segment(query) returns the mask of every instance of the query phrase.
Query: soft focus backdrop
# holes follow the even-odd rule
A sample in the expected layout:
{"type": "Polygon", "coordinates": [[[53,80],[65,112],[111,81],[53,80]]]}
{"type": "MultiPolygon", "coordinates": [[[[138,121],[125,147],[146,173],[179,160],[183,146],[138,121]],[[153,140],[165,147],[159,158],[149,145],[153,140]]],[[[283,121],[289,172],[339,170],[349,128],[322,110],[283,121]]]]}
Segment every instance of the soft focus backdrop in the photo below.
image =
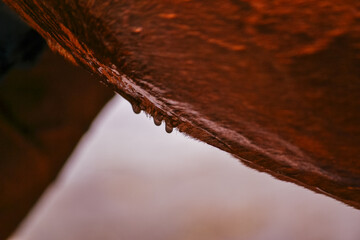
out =
{"type": "Polygon", "coordinates": [[[272,240],[293,239],[324,239],[360,240],[360,211],[347,206],[330,198],[317,194],[298,186],[277,180],[272,177],[245,167],[230,155],[212,147],[189,138],[175,131],[171,134],[165,133],[164,126],[158,127],[144,114],[134,115],[128,102],[116,96],[102,111],[87,134],[83,138],[56,182],[50,187],[11,240],[77,240],[81,239],[138,240],[142,239],[165,240],[207,240],[268,239],[272,240]]]}

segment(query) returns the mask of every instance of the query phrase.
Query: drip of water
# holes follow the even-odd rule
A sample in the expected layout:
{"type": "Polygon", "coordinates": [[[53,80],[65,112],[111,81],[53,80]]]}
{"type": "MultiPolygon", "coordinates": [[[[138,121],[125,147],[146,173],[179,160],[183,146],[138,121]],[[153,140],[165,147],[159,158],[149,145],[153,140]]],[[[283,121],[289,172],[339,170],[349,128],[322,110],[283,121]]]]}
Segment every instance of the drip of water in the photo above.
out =
{"type": "Polygon", "coordinates": [[[163,118],[161,115],[157,115],[156,117],[155,115],[153,119],[156,126],[160,126],[162,122],[163,118]]]}
{"type": "Polygon", "coordinates": [[[140,106],[134,103],[132,105],[133,112],[136,114],[138,114],[142,111],[141,110],[140,106]]]}
{"type": "Polygon", "coordinates": [[[167,121],[165,121],[165,129],[167,133],[171,133],[173,130],[173,126],[167,121]]]}

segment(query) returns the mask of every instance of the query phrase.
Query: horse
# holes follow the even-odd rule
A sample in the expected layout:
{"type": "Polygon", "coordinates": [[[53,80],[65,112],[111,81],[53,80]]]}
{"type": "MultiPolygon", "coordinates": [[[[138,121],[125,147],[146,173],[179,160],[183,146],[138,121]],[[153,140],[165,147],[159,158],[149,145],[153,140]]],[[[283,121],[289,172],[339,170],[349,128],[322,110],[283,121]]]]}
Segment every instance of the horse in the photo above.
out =
{"type": "Polygon", "coordinates": [[[282,180],[291,182],[341,201],[360,210],[360,126],[360,2],[353,0],[274,0],[270,1],[228,0],[221,1],[163,0],[105,0],[73,1],[5,0],[20,16],[44,38],[51,49],[59,53],[71,62],[99,76],[102,83],[122,96],[132,104],[135,114],[143,111],[152,117],[156,126],[164,123],[166,132],[171,133],[174,127],[186,135],[209,144],[229,153],[246,165],[282,180]]]}

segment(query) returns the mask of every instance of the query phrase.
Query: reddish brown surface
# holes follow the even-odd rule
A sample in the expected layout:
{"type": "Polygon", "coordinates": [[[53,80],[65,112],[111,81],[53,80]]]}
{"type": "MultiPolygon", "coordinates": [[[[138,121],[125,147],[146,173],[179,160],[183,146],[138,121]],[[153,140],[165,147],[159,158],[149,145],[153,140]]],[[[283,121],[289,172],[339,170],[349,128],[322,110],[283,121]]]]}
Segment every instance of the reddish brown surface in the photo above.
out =
{"type": "Polygon", "coordinates": [[[34,69],[30,70],[15,71],[5,77],[0,87],[0,231],[0,239],[5,239],[15,228],[24,217],[47,186],[53,180],[80,138],[86,130],[97,113],[112,95],[111,91],[103,87],[87,72],[65,63],[61,57],[53,54],[48,51],[34,69]]]}
{"type": "Polygon", "coordinates": [[[104,82],[134,104],[136,111],[143,109],[159,120],[164,118],[170,131],[172,126],[177,126],[180,131],[215,146],[232,154],[249,166],[269,173],[278,178],[296,183],[344,202],[360,209],[360,126],[360,2],[356,0],[261,0],[253,1],[237,0],[211,1],[171,0],[141,0],[43,1],[6,0],[15,10],[47,39],[50,46],[71,60],[101,75],[104,82]]]}

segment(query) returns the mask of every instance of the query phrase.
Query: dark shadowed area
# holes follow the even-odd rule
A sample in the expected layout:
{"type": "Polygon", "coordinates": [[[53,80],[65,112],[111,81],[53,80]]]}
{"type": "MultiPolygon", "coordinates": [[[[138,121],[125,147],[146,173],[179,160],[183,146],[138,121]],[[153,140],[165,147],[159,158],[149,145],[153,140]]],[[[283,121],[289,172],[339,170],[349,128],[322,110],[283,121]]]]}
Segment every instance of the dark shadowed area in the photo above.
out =
{"type": "Polygon", "coordinates": [[[0,228],[0,239],[4,239],[11,234],[33,205],[47,186],[55,177],[71,153],[81,136],[85,132],[96,115],[113,94],[110,90],[104,87],[92,76],[84,70],[80,69],[65,61],[62,57],[47,50],[34,68],[18,70],[9,72],[0,83],[0,228]]]}

